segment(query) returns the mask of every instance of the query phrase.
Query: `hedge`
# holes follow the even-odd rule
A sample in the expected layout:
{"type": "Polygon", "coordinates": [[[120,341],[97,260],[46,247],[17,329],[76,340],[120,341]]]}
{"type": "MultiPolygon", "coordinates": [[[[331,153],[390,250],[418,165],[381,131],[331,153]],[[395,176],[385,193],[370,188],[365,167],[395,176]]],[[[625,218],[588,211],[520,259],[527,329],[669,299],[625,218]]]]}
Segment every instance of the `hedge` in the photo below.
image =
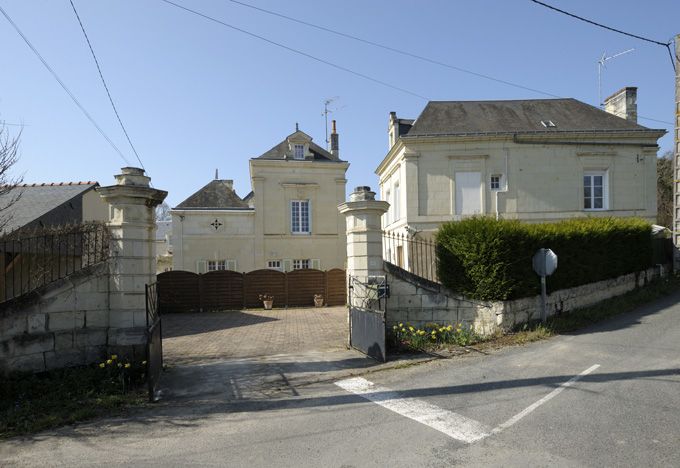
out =
{"type": "Polygon", "coordinates": [[[602,217],[577,218],[557,223],[531,224],[516,220],[499,220],[483,216],[474,216],[461,221],[449,222],[441,225],[437,234],[438,273],[440,282],[446,286],[469,297],[484,300],[501,300],[521,298],[540,294],[540,280],[532,266],[532,258],[540,248],[550,248],[558,257],[558,268],[547,280],[548,292],[612,278],[647,268],[653,264],[652,225],[642,219],[602,217]]]}

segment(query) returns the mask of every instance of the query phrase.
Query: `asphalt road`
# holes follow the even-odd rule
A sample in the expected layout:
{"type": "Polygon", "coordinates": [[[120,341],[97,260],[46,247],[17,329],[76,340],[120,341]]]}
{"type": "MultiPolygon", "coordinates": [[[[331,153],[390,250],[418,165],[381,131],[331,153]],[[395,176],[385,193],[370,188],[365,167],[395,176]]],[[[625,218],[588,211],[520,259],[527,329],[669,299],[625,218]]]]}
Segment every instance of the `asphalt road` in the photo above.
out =
{"type": "Polygon", "coordinates": [[[244,400],[231,400],[213,394],[193,403],[172,404],[132,417],[52,431],[0,443],[0,466],[137,467],[221,466],[236,467],[444,467],[680,467],[680,293],[574,334],[523,347],[508,348],[491,354],[471,353],[467,356],[300,387],[289,387],[273,393],[254,394],[244,400]]]}

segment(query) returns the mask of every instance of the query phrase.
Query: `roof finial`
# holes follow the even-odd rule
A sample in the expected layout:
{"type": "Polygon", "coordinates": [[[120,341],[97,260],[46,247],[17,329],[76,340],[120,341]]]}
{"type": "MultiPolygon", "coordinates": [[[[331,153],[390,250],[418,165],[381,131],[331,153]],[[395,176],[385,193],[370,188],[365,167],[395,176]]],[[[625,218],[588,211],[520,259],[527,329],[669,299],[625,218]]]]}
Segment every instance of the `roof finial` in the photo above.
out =
{"type": "Polygon", "coordinates": [[[298,122],[296,122],[296,132],[299,131],[298,122]]]}
{"type": "Polygon", "coordinates": [[[218,170],[216,167],[215,176],[215,180],[218,180],[218,170]]]}

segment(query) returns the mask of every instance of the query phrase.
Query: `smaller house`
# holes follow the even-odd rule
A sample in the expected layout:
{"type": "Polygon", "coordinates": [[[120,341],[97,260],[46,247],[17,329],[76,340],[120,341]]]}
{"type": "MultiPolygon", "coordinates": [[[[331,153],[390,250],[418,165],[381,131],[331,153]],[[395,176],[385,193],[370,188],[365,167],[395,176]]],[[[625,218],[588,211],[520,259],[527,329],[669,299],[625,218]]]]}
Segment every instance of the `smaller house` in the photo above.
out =
{"type": "Polygon", "coordinates": [[[168,256],[172,255],[172,221],[157,221],[156,224],[157,227],[156,232],[156,254],[163,256],[168,256]]]}
{"type": "Polygon", "coordinates": [[[70,224],[79,224],[86,221],[109,221],[109,205],[103,202],[95,189],[100,185],[96,182],[69,182],[71,183],[27,184],[17,186],[7,193],[0,195],[0,224],[2,231],[7,232],[70,224]]]}
{"type": "Polygon", "coordinates": [[[252,191],[242,198],[234,192],[233,181],[216,178],[171,210],[173,227],[173,269],[203,273],[216,270],[230,270],[246,272],[266,268],[286,272],[299,269],[344,269],[346,258],[346,229],[344,217],[336,209],[345,199],[346,173],[349,163],[339,158],[339,138],[333,121],[330,152],[312,142],[312,138],[297,128],[295,132],[258,157],[250,159],[250,175],[252,191]]]}
{"type": "Polygon", "coordinates": [[[41,234],[37,237],[32,237],[34,232],[54,227],[75,226],[87,221],[108,221],[110,206],[101,199],[95,189],[100,185],[96,182],[80,182],[76,183],[40,184],[18,185],[0,196],[0,230],[5,234],[0,244],[0,302],[29,290],[32,284],[45,283],[60,276],[60,273],[74,269],[76,264],[80,264],[85,253],[85,241],[70,234],[57,233],[41,234]]]}

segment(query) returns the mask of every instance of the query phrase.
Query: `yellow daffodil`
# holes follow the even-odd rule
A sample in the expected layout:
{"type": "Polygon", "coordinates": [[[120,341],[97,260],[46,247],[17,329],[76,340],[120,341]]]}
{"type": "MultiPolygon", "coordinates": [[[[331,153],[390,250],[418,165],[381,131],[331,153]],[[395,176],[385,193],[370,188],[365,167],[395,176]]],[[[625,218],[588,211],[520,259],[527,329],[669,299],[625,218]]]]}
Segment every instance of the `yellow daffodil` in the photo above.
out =
{"type": "Polygon", "coordinates": [[[396,325],[392,328],[395,330],[399,329],[398,328],[396,325]]]}
{"type": "Polygon", "coordinates": [[[400,322],[399,327],[403,327],[403,323],[401,323],[400,322]]]}
{"type": "Polygon", "coordinates": [[[110,359],[106,361],[106,364],[111,364],[112,363],[112,359],[111,361],[110,359]]]}
{"type": "Polygon", "coordinates": [[[145,361],[142,362],[142,365],[146,365],[147,363],[146,359],[145,361]]]}
{"type": "Polygon", "coordinates": [[[104,368],[105,367],[105,363],[101,363],[99,366],[101,367],[99,368],[104,368]]]}
{"type": "Polygon", "coordinates": [[[122,367],[122,363],[119,362],[117,366],[120,367],[122,367]]]}
{"type": "Polygon", "coordinates": [[[414,328],[413,327],[409,327],[409,329],[412,333],[414,330],[414,328]]]}
{"type": "Polygon", "coordinates": [[[126,363],[125,366],[125,368],[130,368],[131,364],[130,366],[130,363],[126,363]]]}
{"type": "Polygon", "coordinates": [[[111,358],[112,360],[116,360],[117,359],[117,355],[112,355],[111,358]]]}
{"type": "Polygon", "coordinates": [[[460,333],[461,331],[460,327],[459,329],[458,327],[457,332],[460,333]]]}

